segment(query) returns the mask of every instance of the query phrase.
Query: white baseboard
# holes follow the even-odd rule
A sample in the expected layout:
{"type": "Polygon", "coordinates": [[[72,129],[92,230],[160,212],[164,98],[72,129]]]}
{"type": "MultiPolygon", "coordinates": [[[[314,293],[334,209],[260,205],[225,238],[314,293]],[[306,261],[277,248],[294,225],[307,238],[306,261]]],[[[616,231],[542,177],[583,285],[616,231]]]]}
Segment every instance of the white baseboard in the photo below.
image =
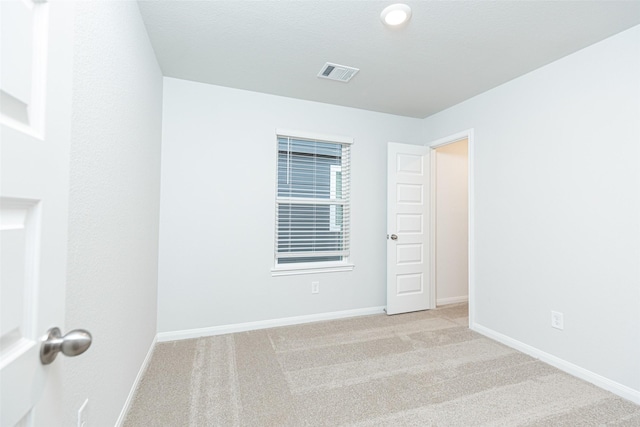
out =
{"type": "Polygon", "coordinates": [[[308,315],[276,319],[210,327],[158,333],[157,338],[158,342],[162,342],[195,338],[218,335],[284,326],[353,317],[383,313],[385,307],[374,307],[308,315]]]}
{"type": "Polygon", "coordinates": [[[540,360],[578,378],[582,379],[619,396],[640,405],[640,391],[636,390],[595,373],[526,344],[511,338],[479,324],[475,323],[469,327],[475,331],[499,342],[522,352],[540,360]]]}
{"type": "Polygon", "coordinates": [[[120,427],[123,425],[127,413],[133,400],[134,395],[137,388],[143,376],[146,371],[151,359],[157,340],[157,335],[152,341],[146,356],[140,368],[123,407],[115,425],[116,427],[120,427]]]}
{"type": "Polygon", "coordinates": [[[464,295],[466,296],[451,297],[447,298],[441,298],[436,300],[436,302],[437,306],[453,304],[468,302],[468,295],[464,295]]]}

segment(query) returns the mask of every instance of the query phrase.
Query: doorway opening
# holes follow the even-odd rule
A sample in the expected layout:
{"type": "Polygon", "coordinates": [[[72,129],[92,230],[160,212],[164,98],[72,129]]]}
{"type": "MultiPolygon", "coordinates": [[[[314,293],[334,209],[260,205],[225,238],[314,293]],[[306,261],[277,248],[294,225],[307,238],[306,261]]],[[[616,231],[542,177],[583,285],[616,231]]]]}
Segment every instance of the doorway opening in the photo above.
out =
{"type": "Polygon", "coordinates": [[[430,197],[431,258],[430,263],[432,293],[437,307],[468,303],[469,326],[473,325],[473,288],[472,284],[473,270],[473,184],[472,164],[473,154],[473,132],[471,130],[429,143],[431,164],[430,197]]]}

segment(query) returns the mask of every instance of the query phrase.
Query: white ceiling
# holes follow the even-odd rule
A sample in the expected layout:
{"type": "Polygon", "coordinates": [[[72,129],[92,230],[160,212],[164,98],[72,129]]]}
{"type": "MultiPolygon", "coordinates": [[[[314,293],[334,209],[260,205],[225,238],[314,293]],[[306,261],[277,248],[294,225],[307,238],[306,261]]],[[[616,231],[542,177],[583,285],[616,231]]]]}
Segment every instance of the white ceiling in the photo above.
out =
{"type": "Polygon", "coordinates": [[[412,117],[423,118],[640,23],[640,1],[407,1],[413,11],[412,19],[404,29],[392,30],[382,26],[379,16],[382,9],[395,1],[222,1],[140,0],[139,6],[160,65],[165,76],[412,117]],[[347,84],[315,77],[326,61],[361,68],[360,72],[347,84]]]}

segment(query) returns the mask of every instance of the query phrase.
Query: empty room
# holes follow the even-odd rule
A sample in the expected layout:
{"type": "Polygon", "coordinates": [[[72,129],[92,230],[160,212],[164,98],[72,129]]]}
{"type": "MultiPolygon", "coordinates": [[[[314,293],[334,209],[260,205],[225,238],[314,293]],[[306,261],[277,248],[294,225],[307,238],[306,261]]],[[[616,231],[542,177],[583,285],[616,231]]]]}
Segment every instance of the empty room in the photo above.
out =
{"type": "Polygon", "coordinates": [[[200,426],[640,426],[640,1],[376,1],[0,0],[0,66],[0,425],[9,427],[200,426]]]}

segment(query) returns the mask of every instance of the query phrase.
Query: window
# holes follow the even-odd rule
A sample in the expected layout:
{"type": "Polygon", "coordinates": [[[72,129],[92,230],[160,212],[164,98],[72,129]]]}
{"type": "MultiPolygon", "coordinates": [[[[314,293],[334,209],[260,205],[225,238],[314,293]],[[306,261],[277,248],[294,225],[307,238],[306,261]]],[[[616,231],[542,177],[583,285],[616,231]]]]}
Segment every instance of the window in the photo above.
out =
{"type": "Polygon", "coordinates": [[[277,138],[278,155],[277,170],[275,260],[274,275],[279,271],[311,272],[330,269],[336,271],[354,267],[348,263],[350,234],[349,221],[350,208],[349,204],[350,186],[350,149],[351,139],[342,137],[316,137],[298,132],[284,132],[280,131],[277,138]]]}

